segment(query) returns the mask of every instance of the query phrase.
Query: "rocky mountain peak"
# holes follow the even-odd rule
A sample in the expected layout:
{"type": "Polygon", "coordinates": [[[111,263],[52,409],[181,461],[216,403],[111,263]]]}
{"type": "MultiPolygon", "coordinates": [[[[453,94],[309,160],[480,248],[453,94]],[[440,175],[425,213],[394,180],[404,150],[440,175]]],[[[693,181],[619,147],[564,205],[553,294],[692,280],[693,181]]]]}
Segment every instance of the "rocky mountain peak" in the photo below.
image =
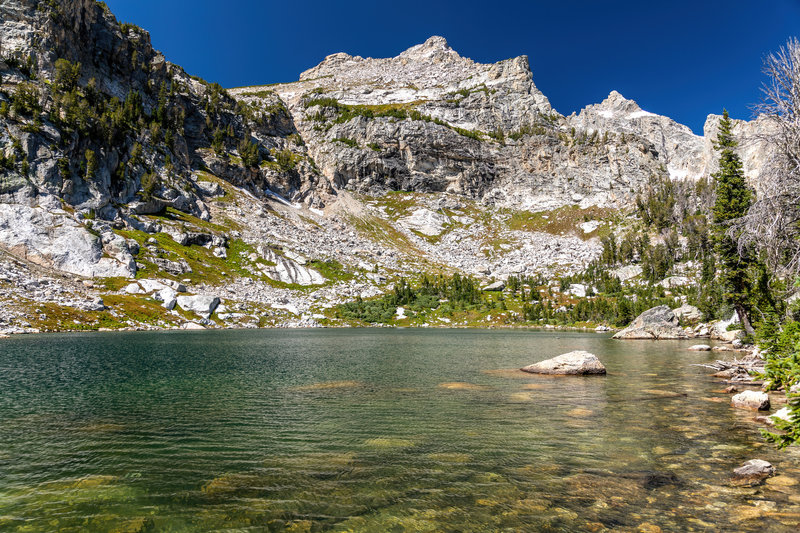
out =
{"type": "Polygon", "coordinates": [[[643,111],[636,101],[626,98],[616,90],[612,90],[606,99],[594,106],[590,106],[586,109],[592,108],[605,118],[611,118],[618,114],[618,118],[628,118],[626,119],[640,118],[646,116],[655,116],[654,114],[643,111]]]}
{"type": "Polygon", "coordinates": [[[450,47],[446,39],[440,36],[432,36],[423,43],[418,45],[413,46],[400,54],[397,58],[404,58],[410,60],[436,60],[459,59],[461,58],[457,52],[450,47]]]}

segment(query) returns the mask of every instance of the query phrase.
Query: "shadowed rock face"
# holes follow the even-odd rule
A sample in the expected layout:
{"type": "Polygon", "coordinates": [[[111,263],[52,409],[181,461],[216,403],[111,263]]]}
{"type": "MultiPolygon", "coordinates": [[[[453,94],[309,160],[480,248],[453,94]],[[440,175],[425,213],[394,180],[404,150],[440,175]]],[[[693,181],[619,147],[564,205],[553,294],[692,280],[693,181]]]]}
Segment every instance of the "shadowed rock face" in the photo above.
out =
{"type": "Polygon", "coordinates": [[[636,318],[628,327],[614,335],[614,339],[679,339],[688,338],[687,333],[683,329],[679,327],[679,320],[673,312],[668,306],[664,305],[647,310],[636,318]]]}
{"type": "Polygon", "coordinates": [[[547,360],[524,367],[520,370],[526,372],[540,374],[563,375],[601,375],[606,374],[606,370],[604,366],[595,355],[584,351],[573,351],[547,360]]]}

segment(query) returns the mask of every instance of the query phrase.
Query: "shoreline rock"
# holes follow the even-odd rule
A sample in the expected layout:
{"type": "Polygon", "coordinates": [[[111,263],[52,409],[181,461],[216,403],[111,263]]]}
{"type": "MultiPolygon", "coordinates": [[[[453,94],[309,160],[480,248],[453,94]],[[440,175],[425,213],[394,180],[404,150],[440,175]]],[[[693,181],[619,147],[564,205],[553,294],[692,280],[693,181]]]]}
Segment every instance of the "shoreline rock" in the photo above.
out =
{"type": "Polygon", "coordinates": [[[560,375],[605,375],[607,370],[595,355],[585,351],[572,351],[553,358],[549,359],[521,368],[522,371],[537,374],[560,375]]]}
{"type": "Polygon", "coordinates": [[[748,390],[734,395],[731,399],[731,405],[736,408],[760,411],[765,410],[769,410],[770,406],[769,396],[765,392],[748,390]]]}
{"type": "Polygon", "coordinates": [[[705,344],[697,344],[699,345],[694,345],[688,348],[688,350],[693,351],[711,351],[712,349],[713,348],[709,345],[705,344]]]}
{"type": "Polygon", "coordinates": [[[668,306],[664,305],[649,309],[637,317],[628,327],[617,333],[613,337],[614,339],[633,340],[687,339],[691,336],[680,327],[678,318],[668,306]]]}

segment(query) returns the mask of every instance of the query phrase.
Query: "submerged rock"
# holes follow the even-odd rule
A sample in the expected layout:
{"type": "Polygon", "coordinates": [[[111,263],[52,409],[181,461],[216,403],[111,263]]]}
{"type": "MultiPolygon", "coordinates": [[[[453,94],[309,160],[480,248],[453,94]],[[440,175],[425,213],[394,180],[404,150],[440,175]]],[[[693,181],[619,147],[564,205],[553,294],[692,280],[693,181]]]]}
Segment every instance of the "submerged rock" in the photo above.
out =
{"type": "Polygon", "coordinates": [[[585,351],[574,351],[524,367],[520,370],[531,373],[561,375],[599,375],[606,374],[606,370],[604,366],[595,355],[585,351]]]}
{"type": "Polygon", "coordinates": [[[437,387],[450,390],[474,390],[478,391],[487,390],[488,388],[484,386],[471,383],[463,382],[448,382],[444,383],[440,383],[437,387]]]}
{"type": "Polygon", "coordinates": [[[614,339],[648,339],[652,340],[661,339],[684,339],[689,337],[688,333],[680,327],[678,318],[668,306],[664,305],[652,308],[639,315],[628,327],[614,335],[614,339]]]}
{"type": "Polygon", "coordinates": [[[764,392],[748,390],[735,395],[732,397],[731,402],[732,406],[738,408],[754,410],[768,410],[770,407],[770,401],[768,395],[764,392]]]}
{"type": "Polygon", "coordinates": [[[736,485],[741,485],[748,486],[757,485],[763,482],[766,478],[775,474],[775,468],[769,462],[758,459],[753,459],[744,463],[741,467],[734,469],[734,476],[732,481],[736,485]]]}

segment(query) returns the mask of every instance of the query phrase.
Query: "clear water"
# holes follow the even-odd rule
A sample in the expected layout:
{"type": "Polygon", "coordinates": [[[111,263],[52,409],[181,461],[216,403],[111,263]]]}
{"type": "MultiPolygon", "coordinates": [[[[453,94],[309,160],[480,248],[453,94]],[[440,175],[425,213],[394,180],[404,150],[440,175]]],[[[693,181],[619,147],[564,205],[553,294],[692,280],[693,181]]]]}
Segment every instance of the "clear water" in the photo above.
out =
{"type": "Polygon", "coordinates": [[[721,385],[692,364],[714,359],[714,354],[686,351],[686,342],[621,342],[593,334],[511,331],[366,329],[83,334],[16,337],[0,342],[0,530],[8,531],[648,531],[797,531],[800,517],[800,456],[795,449],[781,453],[762,443],[751,413],[733,411],[721,385]],[[606,377],[543,377],[507,371],[575,348],[595,352],[610,370],[606,377]],[[771,460],[781,474],[761,487],[743,488],[730,485],[731,469],[754,457],[771,460]]]}

